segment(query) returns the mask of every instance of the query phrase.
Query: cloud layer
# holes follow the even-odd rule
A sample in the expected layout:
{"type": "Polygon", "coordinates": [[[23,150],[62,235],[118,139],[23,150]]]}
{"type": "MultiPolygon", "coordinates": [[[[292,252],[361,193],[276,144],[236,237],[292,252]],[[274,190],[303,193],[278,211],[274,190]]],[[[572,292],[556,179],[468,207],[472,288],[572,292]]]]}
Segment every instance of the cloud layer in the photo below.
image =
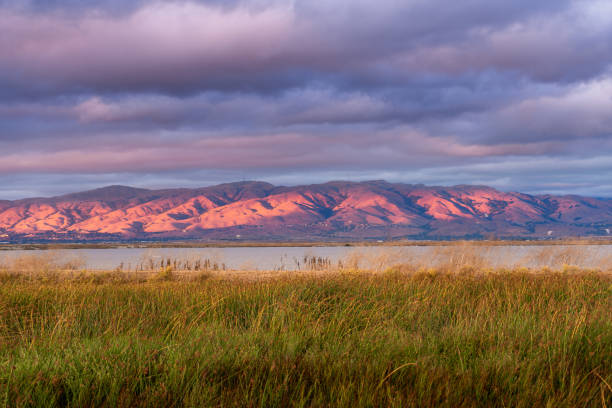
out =
{"type": "Polygon", "coordinates": [[[445,184],[486,183],[503,189],[612,196],[610,185],[612,145],[612,7],[607,0],[512,1],[471,0],[459,3],[445,0],[224,1],[0,1],[0,199],[63,192],[112,183],[157,187],[207,184],[245,178],[287,183],[317,182],[332,179],[386,178],[392,181],[445,184]]]}

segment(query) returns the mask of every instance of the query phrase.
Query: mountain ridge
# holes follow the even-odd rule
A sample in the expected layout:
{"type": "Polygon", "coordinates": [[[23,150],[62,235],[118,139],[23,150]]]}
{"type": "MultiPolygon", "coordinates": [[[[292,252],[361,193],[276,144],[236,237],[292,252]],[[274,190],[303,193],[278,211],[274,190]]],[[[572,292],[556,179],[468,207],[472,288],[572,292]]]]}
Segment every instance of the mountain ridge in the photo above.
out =
{"type": "Polygon", "coordinates": [[[429,186],[421,184],[390,183],[383,180],[352,182],[335,180],[326,183],[295,186],[278,186],[258,181],[247,181],[195,188],[146,189],[117,185],[45,198],[38,197],[12,201],[0,200],[0,240],[15,242],[34,240],[122,240],[189,239],[222,240],[230,239],[271,240],[437,239],[462,238],[540,238],[574,236],[608,236],[612,227],[612,200],[572,195],[533,195],[517,192],[504,192],[483,185],[429,186]]]}

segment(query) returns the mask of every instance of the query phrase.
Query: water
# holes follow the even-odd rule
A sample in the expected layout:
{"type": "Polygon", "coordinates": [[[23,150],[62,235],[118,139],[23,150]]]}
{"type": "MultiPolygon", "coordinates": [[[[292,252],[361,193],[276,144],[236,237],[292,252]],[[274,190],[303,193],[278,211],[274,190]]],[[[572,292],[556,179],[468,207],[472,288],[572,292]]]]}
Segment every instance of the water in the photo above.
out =
{"type": "Polygon", "coordinates": [[[82,267],[91,270],[111,270],[121,266],[125,270],[134,270],[137,266],[148,265],[152,262],[158,265],[162,259],[167,259],[192,262],[208,260],[212,263],[217,263],[220,268],[224,265],[227,269],[246,270],[291,270],[308,269],[304,262],[304,258],[316,257],[328,260],[333,266],[340,262],[365,268],[382,269],[397,263],[408,263],[431,266],[445,262],[451,257],[456,261],[468,263],[475,259],[482,258],[493,267],[509,267],[520,266],[533,267],[546,266],[559,267],[565,264],[575,265],[588,268],[607,267],[612,264],[612,245],[565,245],[509,246],[414,246],[394,247],[386,246],[354,247],[333,246],[329,247],[241,247],[219,248],[118,248],[96,249],[28,250],[14,250],[0,251],[0,265],[8,265],[16,258],[34,256],[49,256],[61,263],[77,260],[82,267]]]}

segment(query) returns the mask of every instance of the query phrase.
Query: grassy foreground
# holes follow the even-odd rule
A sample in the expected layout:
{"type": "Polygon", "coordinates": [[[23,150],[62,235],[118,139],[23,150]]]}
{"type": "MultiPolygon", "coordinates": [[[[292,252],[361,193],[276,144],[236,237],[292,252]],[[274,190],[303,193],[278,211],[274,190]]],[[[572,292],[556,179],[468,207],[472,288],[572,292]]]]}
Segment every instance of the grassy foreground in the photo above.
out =
{"type": "Polygon", "coordinates": [[[192,280],[134,281],[117,279],[40,281],[6,277],[0,280],[0,406],[366,406],[500,406],[533,407],[612,406],[612,280],[609,275],[590,273],[528,273],[510,272],[503,274],[345,274],[328,277],[283,278],[252,281],[209,279],[192,280]]]}

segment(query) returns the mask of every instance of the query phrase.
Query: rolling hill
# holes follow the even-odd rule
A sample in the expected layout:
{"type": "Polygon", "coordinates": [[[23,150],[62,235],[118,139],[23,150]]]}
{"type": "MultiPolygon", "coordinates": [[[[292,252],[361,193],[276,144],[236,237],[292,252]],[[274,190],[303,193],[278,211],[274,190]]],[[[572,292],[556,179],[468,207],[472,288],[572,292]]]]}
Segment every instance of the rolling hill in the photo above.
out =
{"type": "Polygon", "coordinates": [[[194,189],[149,190],[122,186],[111,186],[89,191],[48,198],[35,198],[12,201],[0,201],[0,241],[65,240],[113,240],[190,239],[218,240],[233,239],[269,241],[278,240],[337,240],[405,238],[416,239],[469,238],[531,238],[577,236],[607,236],[612,228],[612,200],[574,196],[532,195],[513,192],[502,192],[489,187],[464,185],[446,187],[390,183],[383,181],[339,182],[287,187],[260,182],[241,182],[194,189]]]}

